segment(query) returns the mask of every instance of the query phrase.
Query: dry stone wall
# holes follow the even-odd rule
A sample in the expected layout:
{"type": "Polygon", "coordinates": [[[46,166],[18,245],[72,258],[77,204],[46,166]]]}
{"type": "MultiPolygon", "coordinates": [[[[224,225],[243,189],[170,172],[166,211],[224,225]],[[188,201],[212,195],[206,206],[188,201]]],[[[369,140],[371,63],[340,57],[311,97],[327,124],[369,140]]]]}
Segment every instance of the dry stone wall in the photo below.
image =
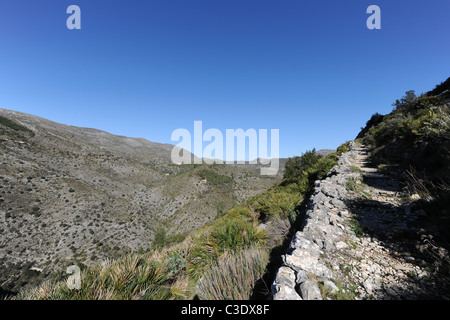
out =
{"type": "Polygon", "coordinates": [[[333,261],[327,258],[328,254],[348,247],[348,240],[357,238],[346,221],[349,213],[344,202],[347,196],[346,184],[349,177],[360,174],[351,169],[356,158],[357,152],[353,143],[350,142],[350,151],[343,154],[338,158],[338,164],[329,173],[326,179],[316,182],[313,192],[307,204],[306,216],[300,230],[294,236],[285,255],[282,256],[283,264],[277,271],[271,290],[272,298],[276,300],[321,300],[322,298],[319,286],[324,286],[330,292],[336,292],[338,288],[334,282],[335,277],[334,270],[338,270],[339,266],[333,265],[333,261]]]}

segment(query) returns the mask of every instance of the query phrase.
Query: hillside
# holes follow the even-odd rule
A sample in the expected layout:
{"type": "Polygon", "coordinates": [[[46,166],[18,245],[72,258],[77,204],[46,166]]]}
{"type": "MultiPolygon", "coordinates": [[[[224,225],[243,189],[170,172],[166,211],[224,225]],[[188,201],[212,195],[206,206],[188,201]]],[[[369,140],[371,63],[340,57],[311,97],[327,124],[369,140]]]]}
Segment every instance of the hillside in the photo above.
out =
{"type": "Polygon", "coordinates": [[[40,280],[52,270],[59,270],[70,264],[79,262],[86,265],[139,250],[151,250],[156,231],[165,235],[166,242],[181,241],[189,232],[205,225],[230,208],[272,186],[280,177],[260,176],[257,168],[225,166],[174,165],[169,158],[173,145],[155,143],[139,138],[131,138],[113,135],[96,129],[80,128],[56,123],[42,118],[0,108],[0,288],[13,292],[33,278],[40,280]]]}

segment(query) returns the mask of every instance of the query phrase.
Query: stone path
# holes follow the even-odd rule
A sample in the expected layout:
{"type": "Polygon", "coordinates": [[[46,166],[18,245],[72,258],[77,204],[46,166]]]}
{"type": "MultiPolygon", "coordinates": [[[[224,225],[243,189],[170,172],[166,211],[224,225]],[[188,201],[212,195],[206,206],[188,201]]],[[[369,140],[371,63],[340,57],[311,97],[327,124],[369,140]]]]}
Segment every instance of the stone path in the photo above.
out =
{"type": "MultiPolygon", "coordinates": [[[[367,150],[352,143],[350,152],[343,154],[338,160],[338,166],[333,169],[325,180],[317,181],[313,194],[307,206],[306,217],[302,227],[292,239],[289,249],[283,257],[283,266],[279,269],[272,286],[272,296],[274,300],[357,299],[448,299],[448,283],[434,272],[436,267],[424,252],[434,248],[430,239],[416,226],[416,222],[426,218],[427,213],[422,210],[414,210],[414,206],[404,202],[405,196],[399,179],[393,175],[385,175],[376,168],[370,166],[367,150]]],[[[445,251],[441,256],[445,259],[449,255],[445,251]]],[[[437,248],[440,254],[443,248],[437,248]]]]}

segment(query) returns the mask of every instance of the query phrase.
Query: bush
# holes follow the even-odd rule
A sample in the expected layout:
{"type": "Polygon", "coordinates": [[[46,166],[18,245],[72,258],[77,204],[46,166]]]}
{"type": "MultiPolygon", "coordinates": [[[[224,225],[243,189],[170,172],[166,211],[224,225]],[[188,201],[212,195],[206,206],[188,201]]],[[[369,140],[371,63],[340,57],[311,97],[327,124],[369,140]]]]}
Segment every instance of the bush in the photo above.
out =
{"type": "Polygon", "coordinates": [[[186,264],[183,258],[180,254],[179,252],[175,251],[169,253],[168,260],[168,267],[172,274],[177,275],[182,273],[186,267],[186,264]]]}
{"type": "Polygon", "coordinates": [[[195,240],[195,244],[187,258],[188,262],[187,270],[189,275],[194,279],[199,279],[207,269],[211,267],[213,263],[217,261],[220,254],[219,249],[217,244],[209,240],[209,236],[205,234],[195,240]]]}
{"type": "Polygon", "coordinates": [[[442,97],[433,95],[422,95],[418,97],[414,94],[413,90],[406,92],[406,94],[401,100],[397,100],[393,105],[395,107],[394,112],[397,113],[409,114],[414,115],[420,110],[429,108],[433,106],[437,106],[443,104],[444,101],[442,97]]]}
{"type": "Polygon", "coordinates": [[[233,217],[237,219],[239,219],[239,217],[244,218],[248,218],[251,216],[251,212],[250,211],[247,207],[243,206],[238,206],[231,209],[227,212],[227,216],[229,217],[233,217]]]}
{"type": "Polygon", "coordinates": [[[341,154],[349,150],[349,142],[339,147],[337,153],[333,153],[324,158],[316,154],[315,149],[306,152],[300,157],[289,158],[286,164],[286,169],[282,185],[285,186],[291,184],[296,184],[298,192],[304,194],[310,191],[313,185],[314,181],[324,178],[332,167],[336,165],[336,158],[338,154],[341,154]]]}
{"type": "Polygon", "coordinates": [[[259,216],[260,220],[265,220],[269,218],[273,219],[275,217],[291,218],[295,219],[295,217],[291,217],[296,208],[300,203],[303,198],[301,194],[295,189],[291,189],[287,186],[283,188],[275,188],[265,193],[259,195],[246,202],[259,216]]]}
{"type": "Polygon", "coordinates": [[[296,182],[303,179],[305,177],[307,177],[308,170],[312,168],[316,165],[319,160],[320,156],[317,155],[315,149],[302,153],[302,156],[298,157],[289,158],[286,164],[284,179],[289,181],[296,182]]]}
{"type": "Polygon", "coordinates": [[[365,127],[361,130],[357,137],[357,139],[363,138],[371,128],[377,125],[383,121],[384,117],[384,116],[378,113],[376,113],[372,115],[372,117],[367,122],[365,127]]]}
{"type": "Polygon", "coordinates": [[[310,174],[310,181],[313,182],[317,180],[321,180],[325,178],[331,169],[336,165],[336,161],[331,158],[333,157],[329,157],[321,159],[320,159],[313,171],[310,174]]]}
{"type": "Polygon", "coordinates": [[[405,94],[399,101],[398,98],[394,104],[393,102],[394,109],[395,111],[399,111],[403,112],[407,110],[417,97],[414,90],[410,90],[405,93],[405,94]]]}
{"type": "Polygon", "coordinates": [[[437,112],[431,109],[425,109],[417,112],[415,119],[409,119],[404,123],[403,128],[403,134],[408,137],[413,137],[411,138],[422,136],[427,139],[440,138],[449,138],[450,128],[450,117],[447,113],[437,112]]]}
{"type": "Polygon", "coordinates": [[[258,230],[257,226],[252,222],[246,221],[241,218],[231,217],[227,219],[224,219],[214,227],[211,233],[210,240],[215,243],[221,252],[229,251],[233,251],[235,252],[252,246],[256,246],[264,239],[265,235],[263,231],[258,230]]]}
{"type": "Polygon", "coordinates": [[[350,141],[347,141],[347,142],[343,144],[337,148],[336,153],[337,155],[341,155],[342,154],[349,151],[350,149],[349,147],[350,141]]]}
{"type": "Polygon", "coordinates": [[[356,191],[358,187],[357,183],[358,179],[354,177],[349,177],[346,183],[346,189],[350,191],[356,191]]]}

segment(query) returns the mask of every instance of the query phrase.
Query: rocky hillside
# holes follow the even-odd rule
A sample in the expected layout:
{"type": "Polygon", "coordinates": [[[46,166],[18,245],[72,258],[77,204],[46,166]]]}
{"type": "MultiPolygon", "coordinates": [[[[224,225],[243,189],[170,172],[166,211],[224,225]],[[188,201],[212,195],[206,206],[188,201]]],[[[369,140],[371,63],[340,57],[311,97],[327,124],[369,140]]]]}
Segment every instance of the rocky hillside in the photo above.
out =
{"type": "Polygon", "coordinates": [[[164,234],[166,242],[179,241],[189,232],[204,225],[233,206],[257,194],[273,185],[280,177],[260,176],[258,168],[237,167],[222,165],[204,166],[184,165],[178,166],[171,163],[170,156],[173,145],[153,143],[144,139],[124,137],[93,129],[68,126],[30,115],[4,109],[0,110],[0,288],[13,291],[33,277],[42,278],[48,271],[78,262],[87,264],[107,258],[116,257],[131,251],[150,249],[156,230],[164,234]]]}

